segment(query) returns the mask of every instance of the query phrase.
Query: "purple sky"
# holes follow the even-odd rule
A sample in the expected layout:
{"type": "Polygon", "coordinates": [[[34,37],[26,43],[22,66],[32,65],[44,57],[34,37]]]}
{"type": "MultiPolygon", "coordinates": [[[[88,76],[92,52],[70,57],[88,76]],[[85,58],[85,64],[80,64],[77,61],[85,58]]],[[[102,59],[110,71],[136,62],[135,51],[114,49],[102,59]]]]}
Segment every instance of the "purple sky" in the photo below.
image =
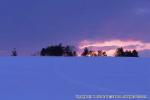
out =
{"type": "MultiPolygon", "coordinates": [[[[0,0],[0,55],[9,54],[13,48],[17,48],[19,55],[29,55],[36,51],[40,50],[43,47],[53,44],[57,44],[59,43],[76,45],[80,43],[80,42],[84,40],[97,41],[105,41],[110,40],[117,39],[125,41],[130,39],[149,43],[150,41],[150,0],[0,0]]],[[[142,51],[143,55],[146,54],[150,55],[149,50],[145,50],[147,51],[142,51]]]]}

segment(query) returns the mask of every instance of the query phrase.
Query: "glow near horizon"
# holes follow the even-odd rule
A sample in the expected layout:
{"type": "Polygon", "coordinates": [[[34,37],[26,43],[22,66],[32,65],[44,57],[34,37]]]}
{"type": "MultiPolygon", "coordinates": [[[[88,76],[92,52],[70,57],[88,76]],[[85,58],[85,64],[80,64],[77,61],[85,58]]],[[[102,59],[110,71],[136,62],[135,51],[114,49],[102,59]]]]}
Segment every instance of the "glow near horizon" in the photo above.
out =
{"type": "Polygon", "coordinates": [[[95,41],[83,40],[85,41],[81,41],[79,44],[79,49],[82,50],[86,47],[88,48],[92,48],[92,50],[102,50],[106,51],[108,56],[113,56],[115,52],[116,48],[122,47],[126,50],[132,50],[136,49],[138,51],[150,50],[150,43],[146,42],[144,42],[137,40],[127,40],[125,41],[121,40],[117,40],[101,41],[95,41]],[[106,48],[108,47],[111,47],[111,49],[106,48]],[[99,49],[99,48],[103,48],[104,49],[99,49]]]}

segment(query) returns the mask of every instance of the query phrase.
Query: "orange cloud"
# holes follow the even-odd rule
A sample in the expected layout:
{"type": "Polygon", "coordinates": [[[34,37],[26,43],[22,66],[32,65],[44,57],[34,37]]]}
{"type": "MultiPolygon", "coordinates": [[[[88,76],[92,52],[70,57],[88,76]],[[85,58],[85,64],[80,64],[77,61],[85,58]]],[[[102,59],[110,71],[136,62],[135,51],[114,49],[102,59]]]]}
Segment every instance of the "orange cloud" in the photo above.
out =
{"type": "Polygon", "coordinates": [[[95,50],[97,49],[97,50],[101,48],[103,48],[103,50],[105,50],[109,56],[113,56],[115,52],[116,48],[121,47],[126,48],[124,49],[131,50],[136,49],[138,51],[150,50],[150,43],[140,41],[136,40],[137,41],[133,40],[126,40],[128,41],[117,40],[101,41],[95,41],[83,40],[85,41],[81,41],[79,45],[79,49],[81,49],[81,50],[85,48],[86,47],[91,48],[95,50]],[[110,47],[112,48],[109,48],[110,47]]]}

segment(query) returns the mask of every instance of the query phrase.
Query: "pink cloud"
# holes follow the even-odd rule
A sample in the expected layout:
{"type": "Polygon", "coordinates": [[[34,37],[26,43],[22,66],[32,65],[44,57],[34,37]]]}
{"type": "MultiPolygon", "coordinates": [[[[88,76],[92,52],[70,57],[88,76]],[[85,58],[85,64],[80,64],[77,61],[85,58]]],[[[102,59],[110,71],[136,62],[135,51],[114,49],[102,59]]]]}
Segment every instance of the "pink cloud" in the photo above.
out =
{"type": "Polygon", "coordinates": [[[115,52],[116,48],[121,47],[122,47],[126,50],[131,50],[136,49],[138,51],[150,50],[150,43],[144,42],[137,40],[125,40],[127,41],[120,40],[116,40],[100,41],[95,41],[83,40],[85,41],[81,41],[79,44],[79,49],[82,50],[86,47],[90,48],[94,50],[96,50],[101,49],[106,51],[109,56],[113,56],[115,52]],[[110,47],[112,48],[109,48],[110,47]]]}

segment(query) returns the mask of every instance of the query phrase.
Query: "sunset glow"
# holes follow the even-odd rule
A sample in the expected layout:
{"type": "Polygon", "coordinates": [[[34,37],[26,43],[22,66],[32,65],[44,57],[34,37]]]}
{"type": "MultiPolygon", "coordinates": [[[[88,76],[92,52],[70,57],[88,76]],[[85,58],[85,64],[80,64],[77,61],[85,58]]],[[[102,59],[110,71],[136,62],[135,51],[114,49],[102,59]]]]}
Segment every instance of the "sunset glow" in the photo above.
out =
{"type": "Polygon", "coordinates": [[[122,47],[126,50],[131,50],[136,49],[138,51],[150,50],[150,43],[146,42],[144,42],[136,40],[137,41],[133,40],[129,40],[125,41],[121,40],[117,40],[101,41],[93,41],[83,40],[85,41],[81,41],[79,45],[79,49],[82,50],[86,47],[91,48],[93,50],[100,50],[98,49],[103,50],[105,50],[107,52],[108,56],[113,56],[115,52],[116,48],[121,47],[122,47]]]}

